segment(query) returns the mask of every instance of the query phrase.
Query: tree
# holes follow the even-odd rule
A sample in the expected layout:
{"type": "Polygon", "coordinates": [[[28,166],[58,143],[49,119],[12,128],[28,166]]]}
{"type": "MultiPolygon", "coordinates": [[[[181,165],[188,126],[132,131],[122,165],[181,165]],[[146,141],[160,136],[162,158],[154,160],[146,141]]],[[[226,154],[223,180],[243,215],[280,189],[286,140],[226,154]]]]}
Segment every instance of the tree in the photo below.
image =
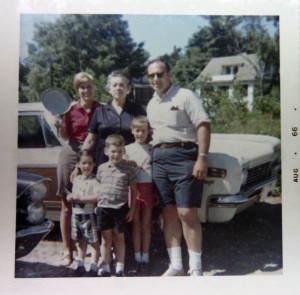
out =
{"type": "Polygon", "coordinates": [[[181,53],[182,49],[175,46],[173,48],[173,52],[170,54],[165,54],[161,57],[171,66],[172,69],[176,64],[179,59],[180,59],[181,55],[181,53]]]}
{"type": "Polygon", "coordinates": [[[31,69],[28,81],[29,86],[30,84],[28,96],[29,98],[29,102],[37,102],[41,100],[41,96],[42,92],[48,88],[51,84],[50,80],[50,76],[48,72],[43,69],[40,65],[36,65],[31,69]]]}
{"type": "MultiPolygon", "coordinates": [[[[204,17],[209,21],[209,33],[210,39],[206,46],[208,51],[212,57],[230,56],[235,54],[235,46],[238,46],[243,43],[244,39],[243,39],[241,31],[238,27],[242,22],[242,17],[238,16],[208,16],[204,17]]],[[[191,46],[198,40],[194,38],[189,42],[189,46],[191,46]]]]}
{"type": "Polygon", "coordinates": [[[26,102],[28,101],[27,97],[23,88],[27,85],[27,81],[29,73],[30,70],[26,64],[19,61],[19,98],[20,102],[26,102]]]}
{"type": "MultiPolygon", "coordinates": [[[[259,59],[259,66],[256,70],[259,81],[259,88],[258,95],[262,95],[269,94],[271,91],[273,86],[278,86],[280,82],[279,75],[279,25],[278,27],[279,17],[277,16],[262,17],[256,16],[252,16],[250,17],[244,17],[244,23],[245,23],[243,27],[246,33],[245,39],[247,40],[247,51],[256,53],[259,59]],[[272,22],[275,29],[274,36],[270,36],[270,34],[267,30],[264,24],[267,20],[267,22],[272,22]]],[[[239,52],[245,51],[245,48],[240,48],[239,52]]]]}
{"type": "Polygon", "coordinates": [[[144,65],[149,56],[148,52],[143,49],[144,43],[135,44],[132,39],[129,32],[127,22],[123,20],[121,15],[81,15],[63,15],[53,23],[43,23],[36,25],[36,29],[34,33],[34,44],[29,44],[29,53],[28,62],[31,68],[29,83],[30,94],[35,96],[30,99],[36,99],[40,95],[42,90],[52,86],[61,87],[73,95],[75,94],[72,85],[72,81],[74,74],[80,71],[86,71],[92,74],[97,82],[98,86],[98,98],[105,90],[103,80],[113,69],[123,69],[128,71],[132,77],[138,77],[142,75],[144,71],[144,65]],[[36,84],[37,74],[46,79],[42,81],[42,87],[36,84]]]}
{"type": "Polygon", "coordinates": [[[199,29],[189,40],[184,54],[181,55],[181,57],[176,64],[173,70],[174,80],[175,81],[187,87],[193,82],[204,68],[211,58],[215,57],[231,55],[233,54],[232,46],[231,45],[236,42],[242,42],[242,34],[236,27],[241,23],[242,19],[240,17],[232,16],[208,16],[203,18],[209,19],[209,25],[199,29]]]}
{"type": "Polygon", "coordinates": [[[247,58],[246,53],[256,53],[259,59],[259,65],[254,64],[259,82],[258,88],[260,96],[270,92],[273,86],[279,85],[279,50],[278,17],[274,16],[267,17],[261,16],[209,16],[204,17],[209,21],[209,25],[199,29],[189,40],[184,53],[180,54],[179,58],[173,69],[174,82],[180,83],[182,85],[189,88],[193,87],[193,82],[210,60],[214,57],[218,57],[236,55],[241,55],[247,58]],[[265,27],[268,22],[272,22],[275,29],[275,33],[273,37],[265,27]]]}
{"type": "Polygon", "coordinates": [[[196,47],[191,47],[193,48],[188,49],[186,53],[183,55],[181,57],[177,62],[173,68],[172,72],[173,74],[173,82],[184,86],[190,88],[190,84],[196,79],[205,63],[206,59],[205,55],[203,55],[200,49],[196,47]]]}

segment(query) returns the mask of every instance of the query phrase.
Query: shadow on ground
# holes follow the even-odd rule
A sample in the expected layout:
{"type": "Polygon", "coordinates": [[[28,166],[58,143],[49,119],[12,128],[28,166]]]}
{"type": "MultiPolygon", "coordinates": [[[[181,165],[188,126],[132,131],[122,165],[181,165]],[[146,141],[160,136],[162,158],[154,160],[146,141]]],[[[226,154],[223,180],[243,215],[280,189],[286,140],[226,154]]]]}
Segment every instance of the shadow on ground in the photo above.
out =
{"type": "Polygon", "coordinates": [[[40,262],[32,262],[16,261],[16,266],[15,277],[18,278],[48,278],[69,277],[73,277],[74,275],[74,270],[71,269],[66,267],[60,266],[56,266],[40,262]]]}
{"type": "MultiPolygon", "coordinates": [[[[203,224],[203,252],[202,259],[204,275],[224,276],[231,275],[247,275],[259,271],[273,274],[271,273],[282,268],[282,233],[281,210],[281,204],[259,203],[246,211],[239,214],[231,222],[216,224],[203,224]]],[[[16,260],[15,269],[15,277],[19,278],[56,277],[65,277],[74,276],[74,271],[69,268],[51,265],[46,263],[38,262],[28,262],[20,260],[16,260]]],[[[151,271],[150,276],[160,276],[168,267],[168,258],[162,233],[156,229],[153,236],[150,255],[151,263],[151,271]]],[[[134,269],[134,256],[130,234],[126,239],[127,248],[126,251],[126,271],[128,277],[134,269]]],[[[46,241],[55,242],[61,241],[59,226],[56,226],[54,230],[46,237],[46,241]]],[[[188,264],[187,249],[183,242],[183,257],[185,270],[188,270],[188,264]]]]}
{"type": "Polygon", "coordinates": [[[204,271],[215,271],[215,275],[243,275],[252,273],[258,270],[265,271],[274,271],[282,268],[282,231],[281,204],[274,205],[266,203],[261,203],[235,217],[234,220],[224,224],[204,224],[203,259],[204,271]]]}
{"type": "MultiPolygon", "coordinates": [[[[242,275],[251,274],[257,271],[266,272],[273,272],[282,268],[282,233],[281,204],[258,203],[253,207],[241,213],[228,223],[209,223],[203,224],[203,252],[202,259],[204,275],[242,275]]],[[[154,235],[151,248],[152,276],[160,276],[168,267],[168,259],[164,241],[162,234],[154,235]]],[[[134,263],[132,249],[128,249],[127,261],[127,265],[129,269],[133,267],[134,263]]],[[[188,259],[186,245],[182,242],[183,250],[184,267],[187,272],[188,269],[188,259]]]]}

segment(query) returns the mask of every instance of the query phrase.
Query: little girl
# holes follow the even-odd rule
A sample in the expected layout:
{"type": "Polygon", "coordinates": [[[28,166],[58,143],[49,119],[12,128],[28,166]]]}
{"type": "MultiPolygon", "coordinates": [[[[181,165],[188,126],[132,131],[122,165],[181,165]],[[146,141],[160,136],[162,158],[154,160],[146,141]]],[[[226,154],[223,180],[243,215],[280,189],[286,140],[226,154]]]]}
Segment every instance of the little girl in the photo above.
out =
{"type": "Polygon", "coordinates": [[[132,225],[133,233],[132,232],[136,264],[136,273],[140,276],[145,276],[149,275],[149,254],[151,239],[151,232],[152,210],[156,200],[154,196],[154,187],[152,181],[150,161],[151,161],[152,146],[149,142],[151,138],[149,120],[144,116],[134,117],[131,126],[131,131],[135,138],[135,142],[124,147],[126,151],[125,158],[127,160],[136,162],[137,166],[137,185],[138,193],[136,201],[135,211],[132,225]]]}
{"type": "Polygon", "coordinates": [[[81,171],[82,174],[75,177],[73,181],[73,186],[72,193],[68,194],[67,200],[72,203],[72,226],[71,235],[73,240],[78,241],[78,245],[79,249],[78,254],[78,262],[76,270],[76,274],[79,276],[97,276],[97,267],[99,256],[99,244],[97,232],[96,215],[95,217],[94,209],[96,205],[99,192],[99,184],[93,172],[95,165],[95,161],[92,153],[88,150],[83,150],[78,153],[77,166],[81,171]],[[84,265],[88,242],[91,246],[91,265],[90,270],[87,274],[84,265]]]}

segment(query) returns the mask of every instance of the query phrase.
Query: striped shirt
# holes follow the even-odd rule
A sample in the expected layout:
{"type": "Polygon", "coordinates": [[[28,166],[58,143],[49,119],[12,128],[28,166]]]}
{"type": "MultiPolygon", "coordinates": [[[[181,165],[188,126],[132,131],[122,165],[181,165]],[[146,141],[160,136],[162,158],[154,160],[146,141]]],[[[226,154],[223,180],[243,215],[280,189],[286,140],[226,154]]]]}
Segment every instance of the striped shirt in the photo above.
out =
{"type": "Polygon", "coordinates": [[[197,129],[200,123],[205,122],[211,122],[206,112],[203,107],[201,100],[190,90],[172,85],[166,94],[161,99],[155,92],[153,97],[150,101],[147,107],[147,114],[150,124],[153,129],[153,145],[165,142],[197,142],[197,129]]]}
{"type": "Polygon", "coordinates": [[[100,183],[100,192],[97,206],[100,207],[119,209],[128,202],[128,194],[129,190],[128,187],[136,184],[136,175],[135,168],[129,166],[123,163],[118,163],[117,165],[113,165],[111,162],[107,162],[98,166],[97,177],[100,183]]]}

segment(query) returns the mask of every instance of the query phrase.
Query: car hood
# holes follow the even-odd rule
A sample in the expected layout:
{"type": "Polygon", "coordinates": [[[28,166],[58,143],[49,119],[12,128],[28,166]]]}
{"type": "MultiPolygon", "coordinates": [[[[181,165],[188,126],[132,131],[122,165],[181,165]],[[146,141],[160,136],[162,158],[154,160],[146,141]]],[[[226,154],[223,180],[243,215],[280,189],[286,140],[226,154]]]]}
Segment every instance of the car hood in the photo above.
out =
{"type": "Polygon", "coordinates": [[[274,155],[274,153],[280,149],[280,139],[270,136],[261,135],[231,134],[212,134],[211,144],[210,151],[210,162],[214,162],[214,157],[217,157],[218,154],[224,154],[231,157],[236,158],[241,165],[248,163],[249,168],[261,163],[270,161],[274,155]]]}
{"type": "Polygon", "coordinates": [[[19,198],[31,185],[44,180],[46,178],[44,177],[39,175],[27,173],[25,172],[18,172],[17,175],[17,198],[19,198]]]}

